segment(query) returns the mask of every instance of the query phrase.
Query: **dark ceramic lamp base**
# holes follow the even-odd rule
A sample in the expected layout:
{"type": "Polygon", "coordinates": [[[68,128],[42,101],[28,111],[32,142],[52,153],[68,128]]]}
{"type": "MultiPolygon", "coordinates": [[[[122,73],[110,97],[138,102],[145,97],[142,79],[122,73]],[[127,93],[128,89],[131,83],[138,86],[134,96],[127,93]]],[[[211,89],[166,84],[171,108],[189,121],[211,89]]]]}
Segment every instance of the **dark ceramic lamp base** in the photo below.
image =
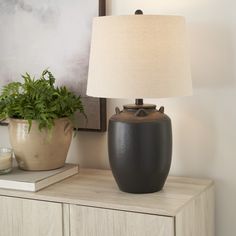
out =
{"type": "Polygon", "coordinates": [[[163,187],[169,172],[171,163],[172,147],[172,136],[171,121],[169,117],[164,114],[164,108],[162,107],[157,111],[155,105],[143,105],[142,99],[136,99],[136,105],[125,105],[123,112],[116,108],[116,114],[112,116],[109,121],[108,136],[108,143],[109,159],[113,175],[120,189],[125,192],[134,193],[150,193],[160,191],[163,187]]]}

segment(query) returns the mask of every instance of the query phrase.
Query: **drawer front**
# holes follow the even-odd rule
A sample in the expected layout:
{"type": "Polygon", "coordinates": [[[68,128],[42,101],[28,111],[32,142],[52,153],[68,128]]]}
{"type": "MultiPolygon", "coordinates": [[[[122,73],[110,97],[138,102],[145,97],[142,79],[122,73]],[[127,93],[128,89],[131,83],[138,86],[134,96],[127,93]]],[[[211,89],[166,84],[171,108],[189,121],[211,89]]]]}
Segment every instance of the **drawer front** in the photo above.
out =
{"type": "Polygon", "coordinates": [[[165,217],[154,215],[144,214],[113,210],[98,208],[89,207],[74,205],[70,205],[70,228],[71,236],[174,236],[174,221],[173,217],[165,217]]]}
{"type": "Polygon", "coordinates": [[[48,202],[7,197],[0,196],[0,235],[7,236],[62,236],[62,208],[61,204],[57,203],[48,202]]]}

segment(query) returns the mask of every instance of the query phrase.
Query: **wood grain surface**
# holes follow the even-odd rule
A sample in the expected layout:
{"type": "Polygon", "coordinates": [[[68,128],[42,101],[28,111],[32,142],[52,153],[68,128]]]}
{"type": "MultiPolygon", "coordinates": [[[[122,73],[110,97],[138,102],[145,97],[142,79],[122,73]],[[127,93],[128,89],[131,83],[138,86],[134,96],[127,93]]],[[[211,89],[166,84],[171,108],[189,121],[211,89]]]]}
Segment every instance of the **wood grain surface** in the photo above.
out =
{"type": "Polygon", "coordinates": [[[19,199],[20,198],[4,197],[0,196],[0,215],[1,213],[0,222],[0,235],[3,236],[63,236],[62,219],[62,204],[31,200],[19,199]]]}
{"type": "Polygon", "coordinates": [[[174,216],[191,200],[196,198],[204,191],[212,186],[213,182],[210,180],[186,178],[182,177],[169,177],[162,191],[151,194],[132,194],[121,192],[118,188],[110,171],[87,169],[81,169],[78,174],[42,190],[36,193],[32,193],[28,192],[0,189],[0,195],[10,196],[31,199],[79,205],[121,210],[135,212],[136,212],[170,216],[174,216]]]}

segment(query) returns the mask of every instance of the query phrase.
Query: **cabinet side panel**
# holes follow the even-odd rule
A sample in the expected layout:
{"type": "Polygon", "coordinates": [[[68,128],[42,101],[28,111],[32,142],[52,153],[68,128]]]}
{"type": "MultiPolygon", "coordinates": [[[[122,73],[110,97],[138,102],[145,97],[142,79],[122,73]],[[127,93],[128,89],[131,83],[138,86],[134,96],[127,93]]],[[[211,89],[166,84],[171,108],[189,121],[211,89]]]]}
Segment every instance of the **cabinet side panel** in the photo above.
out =
{"type": "Polygon", "coordinates": [[[50,236],[54,235],[58,236],[62,236],[62,205],[57,203],[46,202],[33,200],[29,200],[9,197],[4,197],[0,196],[0,215],[1,213],[0,222],[0,235],[9,236],[50,236]]]}
{"type": "Polygon", "coordinates": [[[98,208],[88,207],[83,206],[71,205],[70,208],[70,214],[71,236],[83,235],[84,236],[150,236],[174,236],[174,217],[163,217],[161,216],[144,214],[127,212],[123,211],[111,210],[98,208]]]}
{"type": "Polygon", "coordinates": [[[176,216],[176,236],[215,236],[215,215],[214,211],[215,207],[214,192],[214,187],[212,186],[191,202],[184,207],[176,216]]]}

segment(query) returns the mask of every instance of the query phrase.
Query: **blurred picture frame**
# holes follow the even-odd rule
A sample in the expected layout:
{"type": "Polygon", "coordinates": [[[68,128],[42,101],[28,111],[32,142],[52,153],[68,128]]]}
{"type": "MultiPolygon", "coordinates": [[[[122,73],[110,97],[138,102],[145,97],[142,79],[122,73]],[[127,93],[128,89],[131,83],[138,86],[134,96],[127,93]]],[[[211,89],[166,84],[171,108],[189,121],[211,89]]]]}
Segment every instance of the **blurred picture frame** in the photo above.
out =
{"type": "MultiPolygon", "coordinates": [[[[20,75],[26,71],[34,75],[35,71],[41,71],[47,67],[51,70],[58,80],[58,85],[64,85],[81,96],[87,117],[87,121],[81,114],[76,114],[76,127],[81,131],[105,132],[107,127],[106,110],[106,99],[89,97],[86,95],[87,77],[89,62],[89,55],[92,24],[93,17],[104,16],[106,7],[106,0],[95,0],[49,1],[45,0],[39,1],[28,1],[22,0],[13,1],[3,0],[0,4],[0,20],[4,20],[6,24],[1,24],[0,29],[0,33],[3,37],[0,47],[1,54],[0,59],[1,63],[0,68],[0,89],[5,84],[13,81],[20,80],[20,75]],[[21,37],[22,32],[26,32],[26,36],[21,37]],[[37,35],[43,35],[43,37],[37,37],[37,35]],[[11,47],[14,46],[14,51],[11,47]]],[[[3,120],[0,125],[7,126],[9,121],[3,120]]]]}

